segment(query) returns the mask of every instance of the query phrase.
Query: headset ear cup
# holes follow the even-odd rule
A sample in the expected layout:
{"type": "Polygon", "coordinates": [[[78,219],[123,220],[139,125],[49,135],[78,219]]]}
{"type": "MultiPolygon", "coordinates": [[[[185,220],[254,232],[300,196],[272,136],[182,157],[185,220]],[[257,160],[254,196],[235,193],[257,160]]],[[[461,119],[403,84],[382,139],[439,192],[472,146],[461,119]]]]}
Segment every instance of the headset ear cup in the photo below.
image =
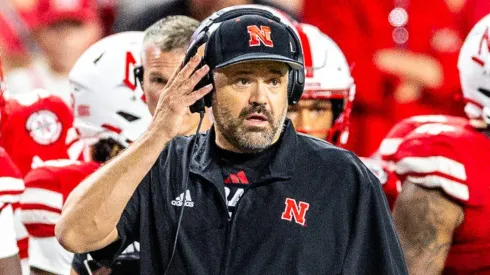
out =
{"type": "Polygon", "coordinates": [[[290,104],[292,104],[292,100],[295,83],[296,82],[294,70],[290,70],[288,74],[288,84],[287,88],[288,102],[290,104]]]}
{"type": "Polygon", "coordinates": [[[212,105],[212,96],[215,91],[214,82],[214,77],[211,71],[206,74],[203,79],[205,78],[207,84],[205,85],[212,84],[213,86],[212,91],[205,95],[204,98],[204,102],[206,107],[211,107],[212,105]]]}
{"type": "Polygon", "coordinates": [[[288,91],[288,103],[291,105],[295,105],[300,99],[302,95],[304,87],[304,82],[301,78],[302,76],[300,70],[290,70],[289,74],[288,91]]]}
{"type": "Polygon", "coordinates": [[[297,103],[300,99],[304,90],[305,79],[305,75],[303,70],[291,70],[290,75],[291,73],[290,77],[292,84],[291,91],[291,95],[289,99],[289,104],[292,105],[297,104],[297,103]]]}

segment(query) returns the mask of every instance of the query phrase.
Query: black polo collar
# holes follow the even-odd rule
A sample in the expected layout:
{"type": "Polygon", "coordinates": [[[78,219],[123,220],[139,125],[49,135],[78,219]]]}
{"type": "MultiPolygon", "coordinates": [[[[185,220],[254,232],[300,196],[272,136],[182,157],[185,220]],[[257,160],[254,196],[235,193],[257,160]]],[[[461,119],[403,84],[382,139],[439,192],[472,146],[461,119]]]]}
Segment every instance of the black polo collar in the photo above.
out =
{"type": "MultiPolygon", "coordinates": [[[[290,120],[286,119],[280,139],[276,142],[280,143],[275,157],[268,167],[268,173],[264,176],[263,181],[267,181],[269,179],[289,179],[294,175],[295,169],[297,145],[297,134],[290,120]]],[[[213,126],[206,134],[199,137],[197,149],[193,155],[190,170],[191,173],[201,176],[211,182],[221,184],[223,183],[222,173],[218,164],[216,154],[215,131],[213,126]]]]}

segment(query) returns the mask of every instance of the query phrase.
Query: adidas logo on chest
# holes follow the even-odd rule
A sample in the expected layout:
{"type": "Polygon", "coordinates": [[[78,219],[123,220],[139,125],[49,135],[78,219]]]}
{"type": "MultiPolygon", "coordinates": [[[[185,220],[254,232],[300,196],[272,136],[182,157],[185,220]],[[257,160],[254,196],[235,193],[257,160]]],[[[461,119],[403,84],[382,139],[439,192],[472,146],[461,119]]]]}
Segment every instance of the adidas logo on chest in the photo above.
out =
{"type": "Polygon", "coordinates": [[[185,202],[185,207],[194,207],[194,203],[192,200],[189,190],[186,190],[185,195],[185,201],[184,199],[184,193],[181,193],[178,197],[171,201],[171,204],[178,207],[181,207],[184,203],[185,202]]]}

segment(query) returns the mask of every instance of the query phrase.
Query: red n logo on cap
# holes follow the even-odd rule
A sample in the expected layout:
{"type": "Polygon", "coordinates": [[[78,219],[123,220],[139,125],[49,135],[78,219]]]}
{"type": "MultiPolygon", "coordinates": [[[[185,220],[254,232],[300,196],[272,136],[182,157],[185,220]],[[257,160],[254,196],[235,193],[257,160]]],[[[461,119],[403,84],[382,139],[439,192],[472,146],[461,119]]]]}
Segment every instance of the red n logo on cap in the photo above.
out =
{"type": "Polygon", "coordinates": [[[249,45],[249,46],[253,47],[254,46],[260,46],[261,43],[266,46],[269,47],[274,47],[273,42],[271,38],[271,31],[270,27],[266,26],[260,26],[260,28],[256,25],[249,25],[251,26],[247,26],[247,30],[250,36],[249,45]]]}

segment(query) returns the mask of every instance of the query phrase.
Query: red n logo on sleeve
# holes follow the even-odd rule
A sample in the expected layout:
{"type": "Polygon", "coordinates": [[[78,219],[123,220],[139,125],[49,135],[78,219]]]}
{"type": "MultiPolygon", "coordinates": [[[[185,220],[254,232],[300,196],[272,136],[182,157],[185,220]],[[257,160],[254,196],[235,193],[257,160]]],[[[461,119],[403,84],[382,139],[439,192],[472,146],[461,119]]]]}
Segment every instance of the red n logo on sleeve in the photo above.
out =
{"type": "Polygon", "coordinates": [[[260,46],[262,42],[262,44],[268,47],[274,47],[273,42],[271,38],[271,31],[270,27],[266,26],[260,26],[260,28],[256,25],[249,25],[251,26],[247,26],[247,30],[250,36],[249,45],[249,46],[253,47],[254,46],[260,46]]]}
{"type": "Polygon", "coordinates": [[[287,197],[285,202],[286,206],[284,211],[282,214],[281,218],[285,220],[292,221],[293,216],[294,216],[295,222],[301,225],[305,226],[305,222],[306,222],[305,218],[306,212],[309,208],[309,203],[304,202],[300,201],[298,205],[295,200],[287,197]]]}

